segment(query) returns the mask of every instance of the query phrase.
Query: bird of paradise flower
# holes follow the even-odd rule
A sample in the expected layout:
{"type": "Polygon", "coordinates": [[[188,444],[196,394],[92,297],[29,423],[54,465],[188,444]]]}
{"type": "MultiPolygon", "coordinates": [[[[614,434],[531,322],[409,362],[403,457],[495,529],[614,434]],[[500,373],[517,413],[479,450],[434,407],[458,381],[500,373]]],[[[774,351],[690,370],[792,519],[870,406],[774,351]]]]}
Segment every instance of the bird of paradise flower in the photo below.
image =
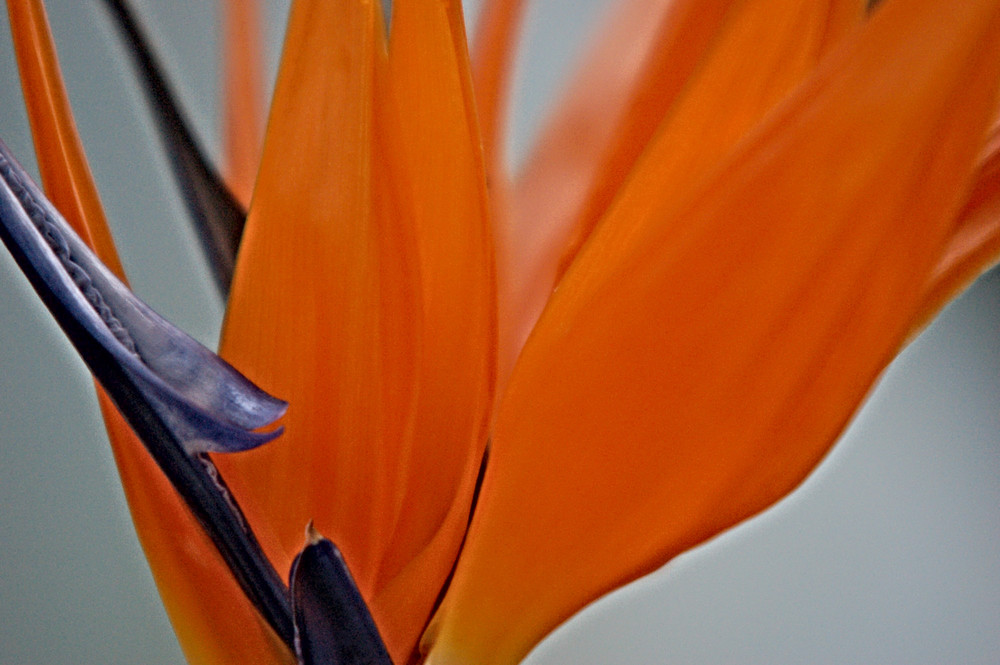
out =
{"type": "MultiPolygon", "coordinates": [[[[530,201],[531,199],[531,197],[526,195],[526,199],[530,201]]],[[[724,521],[729,518],[722,517],[724,518],[717,518],[719,519],[723,519],[724,521]]],[[[742,35],[743,39],[747,38],[746,35],[742,35]]],[[[484,644],[488,644],[489,642],[488,640],[484,642],[484,644]]],[[[501,326],[501,334],[503,334],[503,329],[501,326]]],[[[480,647],[483,648],[489,648],[491,647],[483,646],[485,647],[480,647]]],[[[785,85],[789,85],[791,84],[785,83],[782,84],[785,85]]],[[[888,18],[884,21],[888,22],[888,18]]],[[[501,363],[501,367],[503,367],[502,361],[501,363]]],[[[805,49],[807,48],[803,46],[802,48],[805,49]]],[[[771,500],[774,500],[772,499],[777,497],[772,497],[771,500]]],[[[723,509],[722,512],[725,512],[725,509],[723,509]]],[[[569,514],[569,511],[567,511],[566,514],[569,514]]],[[[713,517],[713,519],[718,519],[715,517],[713,517]]],[[[266,162],[266,156],[265,157],[265,164],[266,162]]],[[[809,465],[810,467],[811,465],[811,461],[809,465]]],[[[503,430],[501,429],[500,431],[502,432],[503,430]]],[[[900,11],[902,10],[898,10],[896,11],[900,11]]],[[[613,346],[610,348],[614,348],[613,346]]],[[[601,363],[597,363],[598,365],[601,363]]],[[[485,496],[489,496],[488,494],[485,496]]],[[[802,74],[803,76],[805,75],[803,74],[802,74]]],[[[538,204],[536,203],[535,203],[536,205],[538,204]]],[[[486,481],[489,482],[489,481],[490,480],[486,481]]],[[[486,486],[489,487],[489,485],[486,486]]],[[[676,176],[679,177],[681,176],[676,176]]],[[[501,421],[502,423],[502,418],[501,421]]],[[[265,154],[266,155],[266,151],[265,154]]],[[[624,205],[623,203],[622,205],[624,205]]],[[[554,392],[556,392],[555,390],[554,392]]],[[[461,579],[460,577],[459,579],[461,579]]],[[[641,201],[640,202],[641,204],[641,201]]],[[[502,345],[501,346],[502,348],[502,345]]],[[[530,346],[529,347],[530,349],[530,346]]],[[[502,411],[501,412],[502,414],[502,411]]]]}

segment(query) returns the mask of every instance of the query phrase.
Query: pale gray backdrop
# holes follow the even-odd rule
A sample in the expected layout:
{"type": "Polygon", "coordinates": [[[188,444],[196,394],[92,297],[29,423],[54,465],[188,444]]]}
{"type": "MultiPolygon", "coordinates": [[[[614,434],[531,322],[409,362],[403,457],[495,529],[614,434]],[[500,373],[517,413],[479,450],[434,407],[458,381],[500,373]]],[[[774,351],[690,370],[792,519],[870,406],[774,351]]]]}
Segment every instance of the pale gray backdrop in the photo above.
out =
{"type": "MultiPolygon", "coordinates": [[[[981,282],[902,355],[835,452],[798,493],[770,512],[678,560],[657,573],[593,605],[540,646],[528,661],[536,665],[622,663],[995,663],[1000,651],[1000,280],[994,274],[981,282]]],[[[88,375],[4,251],[0,250],[0,665],[178,663],[182,660],[134,536],[100,421],[88,375]]],[[[97,0],[51,0],[50,12],[80,129],[135,290],[162,313],[212,347],[221,314],[153,138],[123,55],[97,0]]],[[[199,132],[217,149],[215,10],[213,1],[145,0],[139,4],[199,132]]],[[[540,0],[531,20],[515,105],[513,159],[521,155],[549,95],[564,75],[575,46],[605,1],[540,0]]],[[[34,171],[5,15],[0,16],[0,135],[34,171]]],[[[272,43],[279,43],[286,2],[270,5],[272,43]]]]}

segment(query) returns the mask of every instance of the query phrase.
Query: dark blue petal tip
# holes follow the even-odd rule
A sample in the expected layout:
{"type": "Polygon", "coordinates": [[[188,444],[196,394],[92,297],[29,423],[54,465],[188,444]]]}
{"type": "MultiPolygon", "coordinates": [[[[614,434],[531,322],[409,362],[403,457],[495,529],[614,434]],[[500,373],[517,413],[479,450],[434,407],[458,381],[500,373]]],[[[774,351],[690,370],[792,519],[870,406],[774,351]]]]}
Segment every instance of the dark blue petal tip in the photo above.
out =
{"type": "Polygon", "coordinates": [[[71,339],[80,348],[100,347],[112,357],[145,400],[176,433],[183,446],[191,454],[203,452],[235,452],[250,449],[272,440],[280,431],[261,433],[250,431],[273,424],[285,411],[288,404],[265,393],[216,355],[155,313],[124,286],[99,260],[66,223],[0,141],[0,198],[3,206],[2,225],[3,239],[61,324],[73,320],[71,339]]]}
{"type": "Polygon", "coordinates": [[[295,649],[300,665],[393,665],[367,607],[340,552],[332,542],[322,537],[310,522],[306,531],[306,545],[293,562],[290,574],[290,587],[295,628],[295,649]]]}

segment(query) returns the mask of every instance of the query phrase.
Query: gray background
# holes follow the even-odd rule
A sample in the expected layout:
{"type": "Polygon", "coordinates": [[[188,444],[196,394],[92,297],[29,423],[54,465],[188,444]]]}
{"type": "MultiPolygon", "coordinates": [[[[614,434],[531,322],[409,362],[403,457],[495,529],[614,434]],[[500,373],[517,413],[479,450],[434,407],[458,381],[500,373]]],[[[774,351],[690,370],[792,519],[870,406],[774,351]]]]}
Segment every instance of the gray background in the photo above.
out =
{"type": "MultiPolygon", "coordinates": [[[[803,488],[773,510],[682,557],[655,574],[594,604],[544,642],[528,660],[535,665],[566,663],[994,663],[1000,658],[1000,293],[1000,277],[987,276],[912,345],[892,367],[841,443],[803,488]]],[[[4,251],[0,253],[0,664],[83,663],[180,663],[181,658],[133,533],[86,372],[4,251]]],[[[134,289],[160,312],[210,346],[215,344],[221,313],[153,139],[129,71],[97,0],[52,0],[49,11],[83,138],[134,289]]],[[[199,132],[216,148],[215,2],[145,0],[140,6],[199,132]]],[[[513,160],[522,154],[552,89],[564,77],[575,47],[604,2],[544,0],[532,16],[515,102],[513,160]]],[[[0,135],[33,171],[34,166],[5,17],[0,17],[0,135]]],[[[273,2],[271,37],[275,59],[286,2],[273,2]]]]}

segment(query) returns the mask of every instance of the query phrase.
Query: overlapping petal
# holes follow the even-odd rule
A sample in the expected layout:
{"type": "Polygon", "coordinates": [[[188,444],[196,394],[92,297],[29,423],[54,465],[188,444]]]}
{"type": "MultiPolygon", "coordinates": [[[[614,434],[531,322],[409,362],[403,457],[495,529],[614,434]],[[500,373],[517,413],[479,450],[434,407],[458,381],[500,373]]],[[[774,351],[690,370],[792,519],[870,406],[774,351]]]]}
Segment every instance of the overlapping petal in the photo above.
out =
{"type": "Polygon", "coordinates": [[[397,1],[387,50],[378,4],[360,0],[302,1],[294,3],[264,148],[223,336],[222,353],[262,386],[292,403],[283,439],[273,447],[218,462],[253,523],[272,528],[278,542],[269,552],[280,571],[298,547],[302,526],[310,519],[341,548],[396,661],[406,662],[451,569],[468,520],[469,503],[485,441],[487,411],[492,400],[494,336],[492,247],[486,211],[485,186],[459,2],[397,1]]]}
{"type": "MultiPolygon", "coordinates": [[[[655,126],[668,104],[693,69],[726,10],[727,3],[630,0],[622,4],[578,70],[509,194],[504,181],[495,186],[504,198],[494,203],[503,213],[496,220],[499,327],[499,378],[502,386],[530,330],[555,285],[558,264],[566,245],[574,236],[583,205],[609,152],[619,145],[618,134],[638,123],[655,126]],[[645,94],[652,94],[664,107],[633,120],[627,112],[645,94]],[[665,79],[654,81],[661,68],[671,74],[665,79]]],[[[631,151],[640,151],[642,146],[625,143],[631,151]]],[[[493,154],[494,163],[502,157],[493,154]]]]}
{"type": "Polygon", "coordinates": [[[576,80],[550,122],[511,197],[509,220],[498,231],[498,256],[501,296],[501,368],[508,370],[555,285],[623,185],[631,179],[637,160],[645,155],[645,176],[662,183],[672,176],[647,165],[663,163],[662,169],[685,170],[685,178],[696,179],[740,138],[861,21],[865,9],[859,0],[840,0],[800,3],[682,0],[678,2],[625,2],[590,56],[583,62],[576,80]],[[674,151],[669,160],[663,157],[664,149],[674,151]]]}
{"type": "Polygon", "coordinates": [[[303,1],[293,5],[260,169],[245,230],[222,339],[221,353],[260,385],[294,403],[285,419],[286,433],[276,445],[236,457],[221,458],[218,462],[255,526],[272,529],[278,542],[264,545],[278,570],[286,570],[300,545],[302,528],[312,519],[338,542],[363,589],[370,588],[373,575],[368,554],[379,538],[371,526],[379,507],[371,500],[381,461],[378,418],[371,405],[378,403],[382,375],[379,361],[378,252],[371,212],[372,95],[375,51],[377,47],[376,8],[363,0],[303,1]]]}
{"type": "Polygon", "coordinates": [[[821,458],[905,335],[923,297],[922,288],[949,239],[993,113],[1000,70],[1000,2],[943,3],[887,0],[858,36],[833,56],[691,193],[679,196],[663,181],[642,210],[615,204],[567,272],[523,351],[499,408],[491,458],[477,512],[447,598],[427,635],[431,663],[516,663],[542,636],[586,603],[771,504],[796,486],[821,458]]]}
{"type": "Polygon", "coordinates": [[[414,244],[410,249],[419,266],[420,344],[415,364],[418,378],[410,439],[396,460],[400,493],[379,574],[381,589],[372,607],[396,661],[405,649],[412,650],[444,582],[452,568],[468,522],[471,497],[485,447],[495,374],[496,325],[493,251],[481,144],[471,81],[461,5],[458,0],[398,0],[394,2],[389,52],[389,84],[396,120],[381,116],[397,167],[393,172],[403,214],[412,220],[414,244]]]}
{"type": "Polygon", "coordinates": [[[124,274],[75,125],[63,82],[44,7],[41,0],[16,1],[8,0],[7,5],[24,97],[39,167],[46,193],[78,234],[90,245],[105,264],[120,278],[124,274]]]}
{"type": "Polygon", "coordinates": [[[974,183],[958,216],[949,242],[930,276],[922,306],[914,318],[913,332],[920,330],[946,303],[1000,258],[1000,129],[995,128],[984,155],[978,168],[974,183]]]}
{"type": "MultiPolygon", "coordinates": [[[[865,4],[856,0],[633,0],[623,4],[574,83],[523,174],[509,191],[500,159],[510,55],[522,1],[488,2],[475,105],[459,0],[396,0],[390,35],[375,0],[295,0],[259,174],[256,168],[258,62],[253,61],[254,3],[228,2],[230,177],[245,199],[257,179],[221,347],[227,358],[269,391],[292,402],[283,439],[262,449],[217,460],[277,569],[286,571],[310,519],[340,546],[396,663],[408,662],[462,547],[476,477],[485,450],[498,371],[505,390],[493,428],[495,445],[478,512],[451,588],[426,638],[431,663],[516,662],[546,633],[584,604],[768,506],[796,486],[821,458],[886,362],[914,329],[1000,254],[1000,164],[996,138],[981,152],[995,109],[1000,66],[1000,2],[975,0],[953,7],[927,0],[888,0],[862,31],[865,4]],[[499,324],[488,188],[499,235],[499,324]]],[[[205,536],[103,394],[101,402],[137,528],[178,635],[191,663],[289,662],[292,657],[257,616],[205,536]]],[[[39,0],[8,1],[41,168],[52,199],[112,268],[122,273],[72,122],[39,0]]]]}
{"type": "Polygon", "coordinates": [[[498,186],[498,180],[506,178],[502,147],[506,142],[506,126],[513,66],[523,15],[526,9],[524,0],[486,0],[481,8],[474,42],[475,48],[473,55],[472,68],[479,122],[492,189],[498,186]]]}

